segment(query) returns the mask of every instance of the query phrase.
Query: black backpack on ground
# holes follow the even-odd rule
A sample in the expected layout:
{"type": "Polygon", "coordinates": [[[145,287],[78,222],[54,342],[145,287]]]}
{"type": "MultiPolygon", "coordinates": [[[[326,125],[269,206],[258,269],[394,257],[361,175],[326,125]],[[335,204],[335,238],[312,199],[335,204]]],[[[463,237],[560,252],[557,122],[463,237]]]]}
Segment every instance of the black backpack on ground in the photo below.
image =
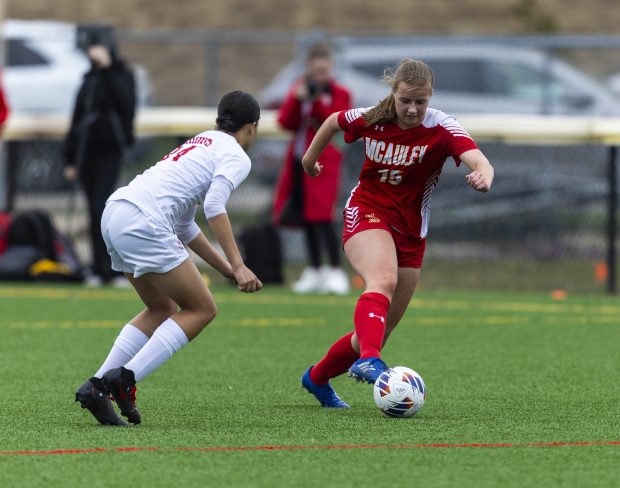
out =
{"type": "Polygon", "coordinates": [[[13,215],[8,231],[6,242],[7,247],[4,253],[0,255],[0,280],[72,281],[83,281],[83,268],[70,241],[56,230],[48,214],[39,210],[30,210],[13,215]]]}
{"type": "Polygon", "coordinates": [[[282,284],[284,280],[282,271],[283,265],[282,249],[280,237],[276,228],[272,225],[267,223],[247,226],[241,232],[238,238],[245,264],[264,284],[269,283],[282,284]]]}

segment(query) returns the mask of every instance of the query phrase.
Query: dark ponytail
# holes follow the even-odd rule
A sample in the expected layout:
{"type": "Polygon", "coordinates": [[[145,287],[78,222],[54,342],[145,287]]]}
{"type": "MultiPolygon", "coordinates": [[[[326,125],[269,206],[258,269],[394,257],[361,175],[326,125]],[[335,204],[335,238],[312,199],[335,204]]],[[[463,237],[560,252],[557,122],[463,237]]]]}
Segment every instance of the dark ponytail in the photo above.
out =
{"type": "Polygon", "coordinates": [[[223,96],[218,105],[218,109],[216,123],[218,129],[227,132],[236,132],[246,124],[258,122],[260,115],[260,108],[258,103],[253,96],[245,92],[239,91],[232,91],[223,96]]]}

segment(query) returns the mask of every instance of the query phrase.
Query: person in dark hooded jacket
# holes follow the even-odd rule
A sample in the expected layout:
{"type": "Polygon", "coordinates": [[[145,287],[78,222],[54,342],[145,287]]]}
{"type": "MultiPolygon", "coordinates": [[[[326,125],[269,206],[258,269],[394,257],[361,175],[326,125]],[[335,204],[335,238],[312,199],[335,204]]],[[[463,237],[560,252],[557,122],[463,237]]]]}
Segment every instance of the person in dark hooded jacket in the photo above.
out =
{"type": "Polygon", "coordinates": [[[125,278],[112,270],[110,259],[101,234],[100,223],[106,200],[115,189],[125,153],[134,141],[133,126],[136,104],[135,82],[133,73],[117,55],[115,47],[108,45],[94,37],[86,48],[92,67],[85,75],[76,100],[70,129],[64,144],[65,176],[69,181],[79,181],[88,200],[89,231],[92,248],[92,275],[86,277],[86,283],[92,286],[110,282],[120,285],[125,278]]]}

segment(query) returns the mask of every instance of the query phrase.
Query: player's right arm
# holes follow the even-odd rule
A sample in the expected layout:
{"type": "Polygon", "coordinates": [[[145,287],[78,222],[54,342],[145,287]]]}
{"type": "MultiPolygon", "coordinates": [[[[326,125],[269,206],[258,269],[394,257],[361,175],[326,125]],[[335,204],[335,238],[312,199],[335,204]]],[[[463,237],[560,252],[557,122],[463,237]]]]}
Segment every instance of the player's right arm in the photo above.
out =
{"type": "Polygon", "coordinates": [[[220,255],[217,251],[211,244],[203,233],[201,231],[193,240],[187,243],[187,246],[208,264],[217,270],[227,279],[235,279],[230,263],[220,255]]]}
{"type": "MultiPolygon", "coordinates": [[[[239,290],[246,292],[254,292],[262,288],[262,284],[252,271],[245,266],[235,240],[230,222],[225,206],[234,187],[232,181],[222,174],[218,174],[213,179],[205,197],[204,204],[205,215],[212,231],[219,243],[230,265],[233,278],[236,282],[239,290]]],[[[224,167],[218,169],[224,173],[228,172],[230,178],[235,179],[233,173],[224,167]]],[[[244,168],[243,173],[247,174],[244,168]]]]}
{"type": "Polygon", "coordinates": [[[335,112],[328,117],[318,130],[302,159],[302,164],[305,172],[310,176],[315,176],[319,175],[322,169],[322,165],[317,160],[320,155],[336,134],[342,130],[338,122],[338,114],[341,112],[335,112]]]}

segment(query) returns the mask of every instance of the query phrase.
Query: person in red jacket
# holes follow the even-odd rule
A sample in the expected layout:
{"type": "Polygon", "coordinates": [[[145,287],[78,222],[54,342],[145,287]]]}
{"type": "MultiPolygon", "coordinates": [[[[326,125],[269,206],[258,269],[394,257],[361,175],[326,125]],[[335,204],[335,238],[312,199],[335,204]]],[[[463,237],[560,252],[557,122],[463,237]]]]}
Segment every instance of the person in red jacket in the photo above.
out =
{"type": "MultiPolygon", "coordinates": [[[[9,182],[8,166],[5,166],[4,170],[5,172],[2,176],[3,181],[0,188],[0,194],[4,200],[0,204],[0,254],[6,250],[7,244],[7,236],[10,219],[8,209],[10,205],[8,193],[8,180],[9,182]],[[1,211],[5,208],[5,212],[1,211]]],[[[1,142],[5,124],[9,114],[9,107],[2,87],[0,84],[0,140],[1,142]]]]}
{"type": "Polygon", "coordinates": [[[4,126],[9,114],[9,108],[3,88],[0,85],[0,135],[1,137],[4,126]]]}
{"type": "Polygon", "coordinates": [[[348,275],[340,268],[341,256],[339,241],[334,228],[334,209],[338,200],[342,154],[332,143],[326,146],[321,158],[327,168],[320,179],[314,179],[304,174],[301,164],[301,158],[321,125],[332,113],[350,109],[352,96],[348,90],[334,81],[332,77],[332,61],[330,47],[324,44],[314,44],[308,51],[305,75],[294,83],[278,113],[278,123],[285,129],[295,134],[288,147],[276,190],[273,208],[273,220],[276,225],[300,227],[304,229],[309,260],[309,266],[305,268],[299,280],[293,284],[293,291],[300,293],[322,292],[344,294],[349,291],[348,275]],[[321,247],[327,251],[329,265],[321,267],[321,247]]]}

